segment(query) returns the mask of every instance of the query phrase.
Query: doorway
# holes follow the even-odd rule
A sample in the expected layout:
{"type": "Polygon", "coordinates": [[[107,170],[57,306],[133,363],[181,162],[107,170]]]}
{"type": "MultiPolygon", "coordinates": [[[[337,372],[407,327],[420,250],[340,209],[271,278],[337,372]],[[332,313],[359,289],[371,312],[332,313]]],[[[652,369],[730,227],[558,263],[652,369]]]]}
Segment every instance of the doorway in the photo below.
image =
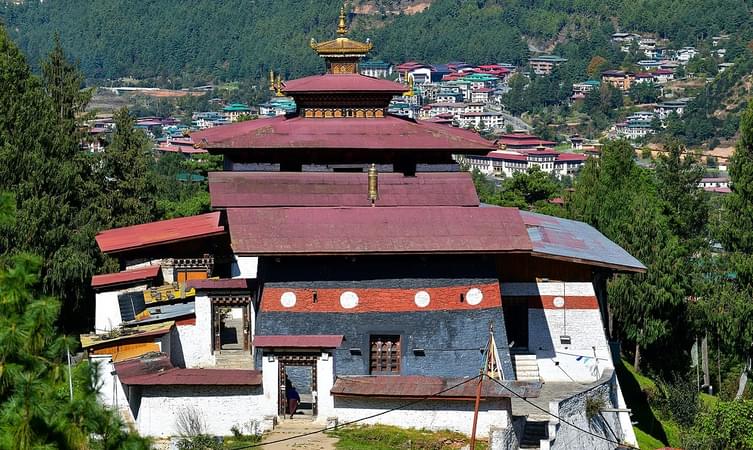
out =
{"type": "Polygon", "coordinates": [[[520,350],[527,350],[528,346],[528,297],[507,297],[503,299],[503,312],[508,342],[513,349],[520,350]]]}
{"type": "Polygon", "coordinates": [[[279,355],[279,384],[280,388],[278,410],[280,416],[290,417],[287,398],[288,390],[292,387],[299,393],[300,401],[294,418],[313,419],[317,414],[317,377],[316,362],[319,355],[279,355]]]}
{"type": "Polygon", "coordinates": [[[219,352],[239,353],[248,351],[250,349],[249,338],[250,322],[249,311],[250,299],[247,297],[221,297],[212,299],[213,317],[213,331],[214,341],[213,343],[214,351],[219,352]]]}

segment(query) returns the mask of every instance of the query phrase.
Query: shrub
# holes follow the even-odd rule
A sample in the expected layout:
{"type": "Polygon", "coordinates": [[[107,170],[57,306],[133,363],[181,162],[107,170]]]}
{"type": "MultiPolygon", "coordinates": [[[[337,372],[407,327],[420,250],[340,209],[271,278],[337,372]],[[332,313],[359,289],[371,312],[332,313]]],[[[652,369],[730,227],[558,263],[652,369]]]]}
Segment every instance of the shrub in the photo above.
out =
{"type": "Polygon", "coordinates": [[[606,406],[606,402],[602,397],[596,396],[591,396],[586,398],[585,406],[586,412],[586,417],[590,420],[600,415],[601,410],[606,406]]]}
{"type": "Polygon", "coordinates": [[[180,450],[223,450],[223,445],[222,441],[211,436],[207,435],[195,435],[197,436],[184,437],[177,442],[177,449],[180,450]]]}
{"type": "Polygon", "coordinates": [[[753,401],[736,401],[732,402],[718,402],[699,415],[695,425],[684,438],[683,447],[689,450],[714,449],[753,449],[753,401]]]}
{"type": "Polygon", "coordinates": [[[665,414],[669,415],[679,424],[685,427],[690,427],[694,422],[699,410],[699,399],[697,389],[695,385],[692,381],[677,380],[673,383],[660,385],[664,394],[664,398],[659,402],[659,406],[665,414]]]}

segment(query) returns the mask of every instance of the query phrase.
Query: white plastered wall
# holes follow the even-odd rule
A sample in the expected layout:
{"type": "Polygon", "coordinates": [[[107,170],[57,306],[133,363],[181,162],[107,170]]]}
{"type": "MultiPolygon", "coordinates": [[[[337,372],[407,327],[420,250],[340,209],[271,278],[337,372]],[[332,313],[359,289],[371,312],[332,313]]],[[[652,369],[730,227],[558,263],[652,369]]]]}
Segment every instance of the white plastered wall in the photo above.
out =
{"type": "Polygon", "coordinates": [[[317,404],[318,411],[317,422],[327,424],[327,419],[336,415],[334,411],[334,400],[331,392],[334,382],[334,360],[333,356],[327,353],[322,353],[317,362],[317,404]]]}
{"type": "Polygon", "coordinates": [[[544,282],[540,283],[502,283],[503,303],[506,296],[563,296],[566,300],[563,307],[554,309],[528,308],[528,350],[536,354],[540,377],[545,381],[560,381],[593,382],[599,379],[605,368],[614,368],[599,309],[584,309],[568,308],[568,300],[572,301],[575,297],[596,297],[592,283],[578,283],[544,282]],[[561,336],[570,336],[570,344],[562,344],[561,336]]]}
{"type": "Polygon", "coordinates": [[[186,366],[190,368],[197,367],[211,367],[215,365],[215,358],[212,349],[212,310],[210,298],[205,294],[195,296],[195,314],[196,320],[195,325],[178,326],[178,331],[181,343],[184,359],[186,366]]]}
{"type": "Polygon", "coordinates": [[[125,289],[105,290],[95,293],[95,333],[100,334],[106,333],[121,326],[122,320],[118,298],[120,294],[131,292],[137,292],[145,290],[148,285],[142,284],[125,289]]]}
{"type": "Polygon", "coordinates": [[[235,279],[254,279],[257,277],[258,269],[258,257],[242,256],[235,255],[234,260],[231,265],[231,277],[235,279]]]}

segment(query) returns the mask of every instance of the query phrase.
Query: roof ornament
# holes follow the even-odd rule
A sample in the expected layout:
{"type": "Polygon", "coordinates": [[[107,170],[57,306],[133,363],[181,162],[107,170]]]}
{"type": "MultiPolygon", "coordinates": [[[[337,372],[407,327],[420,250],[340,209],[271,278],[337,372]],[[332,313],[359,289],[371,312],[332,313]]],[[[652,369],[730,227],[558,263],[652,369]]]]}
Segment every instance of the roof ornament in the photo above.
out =
{"type": "Polygon", "coordinates": [[[338,35],[343,36],[347,34],[348,30],[346,24],[345,4],[341,6],[338,25],[337,32],[338,35]]]}
{"type": "Polygon", "coordinates": [[[407,74],[406,79],[409,89],[404,94],[403,92],[403,96],[407,97],[411,97],[415,96],[415,83],[414,78],[412,74],[407,74]]]}
{"type": "Polygon", "coordinates": [[[375,203],[378,198],[378,172],[375,164],[373,162],[368,170],[368,199],[370,200],[372,207],[375,206],[375,203]]]}
{"type": "Polygon", "coordinates": [[[283,82],[282,81],[281,74],[278,73],[276,79],[276,83],[275,96],[279,97],[283,97],[284,95],[282,91],[283,82]]]}
{"type": "Polygon", "coordinates": [[[275,84],[275,77],[273,69],[270,69],[269,74],[269,91],[274,92],[276,91],[275,84]]]}

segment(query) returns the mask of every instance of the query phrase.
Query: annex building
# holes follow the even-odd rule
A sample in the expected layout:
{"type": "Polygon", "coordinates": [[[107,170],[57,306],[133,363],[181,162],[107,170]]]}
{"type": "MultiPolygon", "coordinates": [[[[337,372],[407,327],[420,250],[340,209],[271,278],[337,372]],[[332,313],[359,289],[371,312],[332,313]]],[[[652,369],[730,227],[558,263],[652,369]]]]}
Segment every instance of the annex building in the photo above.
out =
{"type": "MultiPolygon", "coordinates": [[[[90,359],[100,363],[102,401],[118,410],[141,434],[160,437],[180,434],[180,417],[198,416],[211,434],[228,435],[233,426],[252,433],[268,430],[285,418],[286,376],[302,395],[302,415],[292,420],[312,420],[325,426],[357,420],[424,398],[422,402],[362,422],[471,433],[476,384],[455,385],[478,374],[484,362],[483,350],[493,327],[503,382],[483,381],[478,435],[492,439],[493,448],[517,448],[534,418],[516,411],[516,400],[541,398],[550,386],[569,386],[568,394],[547,405],[556,415],[580,423],[587,421],[582,403],[587,396],[599,396],[611,410],[604,413],[603,434],[613,440],[635,443],[604,330],[606,281],[612,274],[646,271],[642,264],[587,224],[506,208],[481,206],[469,173],[460,172],[452,155],[486,155],[496,147],[474,132],[388,114],[389,101],[406,90],[405,85],[359,74],[359,62],[372,46],[346,38],[345,16],[341,13],[337,39],[310,44],[326,63],[326,73],[285,82],[282,91],[296,101],[296,113],[210,128],[191,135],[197,146],[224,159],[224,171],[209,174],[212,213],[103,231],[96,238],[101,251],[119,259],[122,271],[93,277],[96,299],[95,330],[81,339],[90,359]]],[[[539,443],[542,448],[566,448],[575,431],[549,417],[539,443]]],[[[606,441],[596,440],[588,448],[615,448],[606,441]]]]}

